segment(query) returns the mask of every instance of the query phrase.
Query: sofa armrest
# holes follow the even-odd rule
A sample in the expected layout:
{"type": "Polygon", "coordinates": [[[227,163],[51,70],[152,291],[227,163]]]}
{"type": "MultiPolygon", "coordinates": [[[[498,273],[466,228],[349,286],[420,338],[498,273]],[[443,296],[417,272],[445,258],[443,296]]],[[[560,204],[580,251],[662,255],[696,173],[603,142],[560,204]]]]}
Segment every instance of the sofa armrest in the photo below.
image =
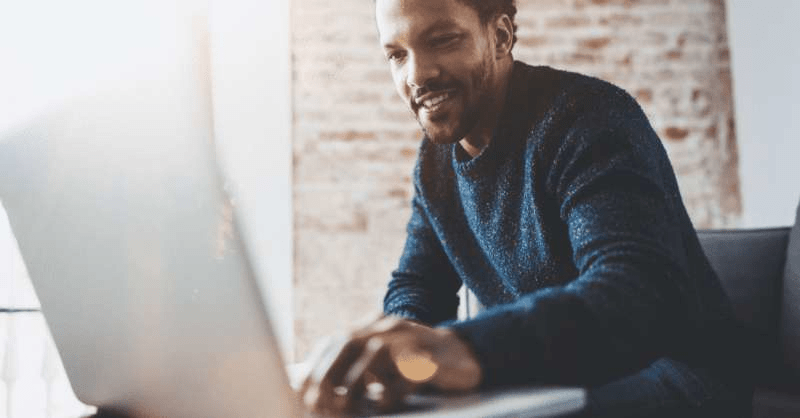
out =
{"type": "Polygon", "coordinates": [[[778,228],[731,230],[699,230],[698,234],[702,247],[732,304],[735,315],[746,326],[760,335],[767,336],[777,344],[778,324],[780,309],[782,277],[786,258],[786,250],[790,228],[778,228]]]}

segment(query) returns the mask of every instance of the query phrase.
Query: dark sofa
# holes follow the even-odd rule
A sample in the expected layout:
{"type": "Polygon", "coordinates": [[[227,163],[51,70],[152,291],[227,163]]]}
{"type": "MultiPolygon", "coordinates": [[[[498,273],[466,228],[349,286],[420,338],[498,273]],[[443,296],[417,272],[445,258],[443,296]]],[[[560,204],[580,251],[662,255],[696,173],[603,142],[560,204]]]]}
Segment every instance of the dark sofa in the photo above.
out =
{"type": "Polygon", "coordinates": [[[710,230],[698,231],[699,238],[708,257],[731,301],[738,319],[757,335],[764,350],[763,354],[752,360],[759,371],[753,402],[753,418],[800,418],[800,207],[798,207],[797,218],[793,227],[761,229],[733,230],[710,230]]]}

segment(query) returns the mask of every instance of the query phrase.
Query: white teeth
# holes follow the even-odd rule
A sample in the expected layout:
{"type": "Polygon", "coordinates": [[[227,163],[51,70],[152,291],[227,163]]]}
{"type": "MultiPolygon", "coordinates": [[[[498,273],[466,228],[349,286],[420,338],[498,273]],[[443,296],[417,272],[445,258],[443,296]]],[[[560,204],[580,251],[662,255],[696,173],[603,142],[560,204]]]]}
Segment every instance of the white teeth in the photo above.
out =
{"type": "Polygon", "coordinates": [[[429,108],[435,107],[436,106],[449,98],[451,96],[447,93],[440,95],[428,100],[425,100],[423,103],[424,107],[429,108]]]}

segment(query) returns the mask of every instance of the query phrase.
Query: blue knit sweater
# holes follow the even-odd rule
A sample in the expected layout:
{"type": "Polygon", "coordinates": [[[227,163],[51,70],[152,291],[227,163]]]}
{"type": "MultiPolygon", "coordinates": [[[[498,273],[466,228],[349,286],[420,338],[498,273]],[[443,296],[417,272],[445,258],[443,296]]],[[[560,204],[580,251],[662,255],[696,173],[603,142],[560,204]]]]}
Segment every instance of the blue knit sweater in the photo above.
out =
{"type": "Polygon", "coordinates": [[[484,385],[523,383],[556,383],[589,385],[604,382],[642,368],[659,357],[669,356],[699,367],[728,370],[739,359],[736,347],[740,342],[729,303],[705,257],[681,199],[674,173],[662,144],[635,100],[622,90],[601,80],[573,73],[515,62],[504,112],[488,146],[473,159],[458,144],[436,145],[423,138],[413,176],[415,191],[404,251],[384,299],[384,312],[451,327],[472,346],[485,372],[484,385]],[[454,322],[458,304],[457,291],[464,283],[488,309],[473,320],[454,322]]]}

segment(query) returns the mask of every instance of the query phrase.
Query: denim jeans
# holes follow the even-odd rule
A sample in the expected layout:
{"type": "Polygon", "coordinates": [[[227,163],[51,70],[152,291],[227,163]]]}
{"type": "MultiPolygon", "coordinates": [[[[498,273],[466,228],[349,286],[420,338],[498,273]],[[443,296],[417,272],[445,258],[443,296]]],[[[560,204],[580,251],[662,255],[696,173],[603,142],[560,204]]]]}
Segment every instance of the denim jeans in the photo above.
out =
{"type": "Polygon", "coordinates": [[[625,417],[670,418],[701,417],[752,417],[752,388],[735,387],[721,382],[721,380],[705,370],[692,368],[681,362],[667,358],[661,358],[639,372],[600,386],[587,389],[587,406],[582,412],[568,416],[571,418],[598,417],[621,418],[625,417]]]}

